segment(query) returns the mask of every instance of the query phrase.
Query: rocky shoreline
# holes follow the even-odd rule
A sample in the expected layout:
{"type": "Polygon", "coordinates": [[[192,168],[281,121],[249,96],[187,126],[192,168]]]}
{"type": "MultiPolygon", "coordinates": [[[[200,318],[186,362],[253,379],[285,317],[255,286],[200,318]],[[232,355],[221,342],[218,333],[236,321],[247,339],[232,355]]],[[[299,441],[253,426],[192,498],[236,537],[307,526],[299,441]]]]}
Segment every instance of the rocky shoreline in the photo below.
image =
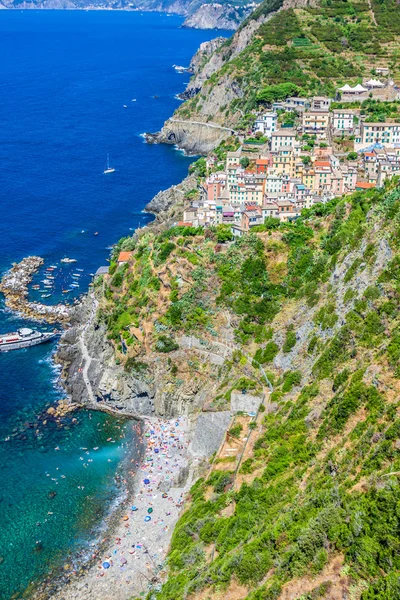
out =
{"type": "Polygon", "coordinates": [[[66,325],[69,320],[72,308],[64,304],[48,305],[41,303],[29,301],[28,297],[29,293],[29,286],[34,275],[44,263],[44,259],[37,256],[28,256],[18,263],[14,263],[10,270],[5,273],[2,278],[0,284],[0,292],[4,293],[6,306],[17,313],[34,320],[44,320],[48,323],[54,324],[59,323],[66,325]]]}
{"type": "MultiPolygon", "coordinates": [[[[92,555],[78,561],[78,566],[67,568],[62,578],[55,575],[36,590],[35,598],[59,600],[109,600],[111,588],[114,600],[129,600],[132,596],[161,583],[167,577],[164,561],[175,524],[183,507],[185,495],[202,470],[205,459],[216,450],[225,431],[224,426],[216,429],[215,422],[219,415],[204,418],[199,429],[197,422],[209,386],[191,381],[178,389],[170,382],[168,362],[151,355],[145,357],[149,364],[148,376],[125,371],[115,360],[113,346],[107,341],[106,326],[99,317],[98,309],[102,294],[94,288],[75,306],[57,305],[53,307],[29,302],[28,293],[33,274],[42,266],[44,260],[39,257],[29,257],[14,266],[3,278],[0,289],[5,295],[7,306],[27,316],[52,323],[61,322],[65,327],[55,355],[55,361],[61,365],[60,381],[68,397],[47,410],[47,418],[61,420],[72,411],[79,409],[99,410],[132,420],[128,428],[142,422],[144,437],[141,441],[142,458],[135,457],[135,447],[129,460],[135,464],[134,472],[128,469],[125,484],[125,500],[109,515],[104,539],[94,542],[92,555]],[[177,448],[168,450],[164,432],[170,432],[174,440],[176,427],[180,430],[177,448]],[[149,494],[147,487],[143,488],[143,475],[155,486],[149,494]],[[137,505],[138,511],[129,508],[130,504],[137,505]],[[154,513],[154,521],[144,518],[154,513]],[[156,447],[165,450],[155,454],[156,447]],[[110,563],[110,568],[104,566],[105,561],[110,563]],[[118,564],[114,559],[118,554],[118,564]]],[[[144,209],[157,217],[147,226],[159,230],[181,220],[185,194],[197,186],[196,176],[189,175],[179,184],[157,194],[144,209]]],[[[186,131],[187,146],[198,153],[199,147],[205,153],[214,146],[221,135],[229,135],[228,130],[206,126],[210,134],[205,146],[191,131],[186,131]]],[[[187,361],[187,348],[175,352],[177,362],[187,361]]],[[[226,427],[228,414],[222,420],[226,427]]]]}

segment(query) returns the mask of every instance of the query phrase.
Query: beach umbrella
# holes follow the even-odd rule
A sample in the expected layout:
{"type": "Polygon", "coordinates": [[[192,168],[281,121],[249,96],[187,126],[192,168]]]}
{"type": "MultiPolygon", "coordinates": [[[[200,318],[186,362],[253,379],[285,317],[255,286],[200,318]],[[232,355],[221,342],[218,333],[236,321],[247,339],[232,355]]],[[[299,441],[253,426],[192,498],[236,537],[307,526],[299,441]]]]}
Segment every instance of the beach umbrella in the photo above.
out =
{"type": "Polygon", "coordinates": [[[150,484],[150,481],[151,480],[147,479],[142,480],[145,482],[143,483],[147,485],[150,484]]]}
{"type": "Polygon", "coordinates": [[[159,453],[159,449],[158,448],[154,448],[156,449],[154,450],[157,455],[159,453]]]}
{"type": "Polygon", "coordinates": [[[124,557],[122,557],[121,560],[121,564],[125,564],[127,563],[127,559],[124,557]]]}
{"type": "Polygon", "coordinates": [[[163,497],[164,499],[168,497],[169,496],[165,493],[163,493],[162,495],[162,499],[163,497]]]}
{"type": "Polygon", "coordinates": [[[150,515],[153,511],[153,508],[150,507],[150,509],[149,507],[147,511],[150,515]]]}
{"type": "Polygon", "coordinates": [[[111,566],[109,562],[105,561],[102,565],[104,569],[107,569],[111,567],[109,566],[111,566]]]}
{"type": "Polygon", "coordinates": [[[147,515],[148,516],[145,516],[144,520],[145,522],[149,522],[151,519],[151,517],[147,515]]]}
{"type": "Polygon", "coordinates": [[[136,511],[139,509],[135,506],[132,506],[131,509],[132,511],[136,511]]]}

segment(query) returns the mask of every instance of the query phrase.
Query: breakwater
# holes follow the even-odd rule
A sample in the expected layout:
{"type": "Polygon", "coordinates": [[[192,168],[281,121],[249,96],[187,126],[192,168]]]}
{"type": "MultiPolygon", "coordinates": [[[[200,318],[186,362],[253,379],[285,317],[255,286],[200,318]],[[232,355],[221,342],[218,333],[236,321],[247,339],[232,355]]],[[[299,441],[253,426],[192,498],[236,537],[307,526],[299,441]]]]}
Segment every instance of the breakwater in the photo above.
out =
{"type": "Polygon", "coordinates": [[[71,307],[64,304],[48,305],[42,303],[29,301],[29,286],[33,276],[44,263],[44,259],[38,256],[28,256],[18,263],[14,263],[10,270],[5,273],[0,282],[0,291],[4,294],[7,307],[26,317],[37,320],[44,320],[49,323],[61,323],[65,324],[69,321],[71,307]]]}

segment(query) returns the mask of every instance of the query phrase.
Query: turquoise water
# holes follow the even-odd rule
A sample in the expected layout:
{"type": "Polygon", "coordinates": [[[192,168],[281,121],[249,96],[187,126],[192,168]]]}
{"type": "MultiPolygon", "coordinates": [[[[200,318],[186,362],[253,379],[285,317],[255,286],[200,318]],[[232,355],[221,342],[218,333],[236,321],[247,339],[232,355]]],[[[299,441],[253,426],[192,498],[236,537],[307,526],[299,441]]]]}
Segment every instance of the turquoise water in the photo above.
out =
{"type": "MultiPolygon", "coordinates": [[[[70,299],[86,291],[92,273],[107,260],[110,244],[152,219],[140,211],[155,193],[184,178],[191,160],[171,147],[145,145],[140,133],[157,130],[178,104],[175,94],[183,89],[188,77],[172,70],[173,63],[186,65],[201,42],[216,36],[216,32],[180,30],[181,18],[163,15],[116,12],[32,11],[0,11],[0,88],[2,111],[0,134],[0,272],[30,253],[43,256],[46,266],[55,265],[51,302],[70,299]],[[79,267],[80,287],[64,296],[60,290],[68,288],[79,267]],[[116,172],[111,176],[103,176],[106,152],[116,172]],[[63,255],[78,259],[74,266],[60,266],[63,255]]],[[[132,426],[100,413],[79,412],[58,424],[45,417],[47,408],[64,394],[57,386],[58,372],[53,363],[54,343],[0,355],[0,599],[21,598],[29,585],[60,569],[94,537],[112,502],[121,494],[117,474],[123,459],[134,444],[132,426]]],[[[0,301],[0,333],[28,324],[6,311],[0,301]]]]}

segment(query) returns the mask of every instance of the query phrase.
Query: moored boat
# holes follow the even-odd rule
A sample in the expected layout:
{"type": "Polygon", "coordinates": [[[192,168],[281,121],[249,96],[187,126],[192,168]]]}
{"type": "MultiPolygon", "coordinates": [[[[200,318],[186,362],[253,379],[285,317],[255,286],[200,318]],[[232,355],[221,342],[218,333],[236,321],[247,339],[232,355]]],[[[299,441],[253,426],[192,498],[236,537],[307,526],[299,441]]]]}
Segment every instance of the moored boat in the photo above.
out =
{"type": "Polygon", "coordinates": [[[42,332],[28,328],[21,328],[14,332],[0,335],[0,352],[30,347],[49,341],[55,338],[59,334],[52,332],[42,332]]]}

